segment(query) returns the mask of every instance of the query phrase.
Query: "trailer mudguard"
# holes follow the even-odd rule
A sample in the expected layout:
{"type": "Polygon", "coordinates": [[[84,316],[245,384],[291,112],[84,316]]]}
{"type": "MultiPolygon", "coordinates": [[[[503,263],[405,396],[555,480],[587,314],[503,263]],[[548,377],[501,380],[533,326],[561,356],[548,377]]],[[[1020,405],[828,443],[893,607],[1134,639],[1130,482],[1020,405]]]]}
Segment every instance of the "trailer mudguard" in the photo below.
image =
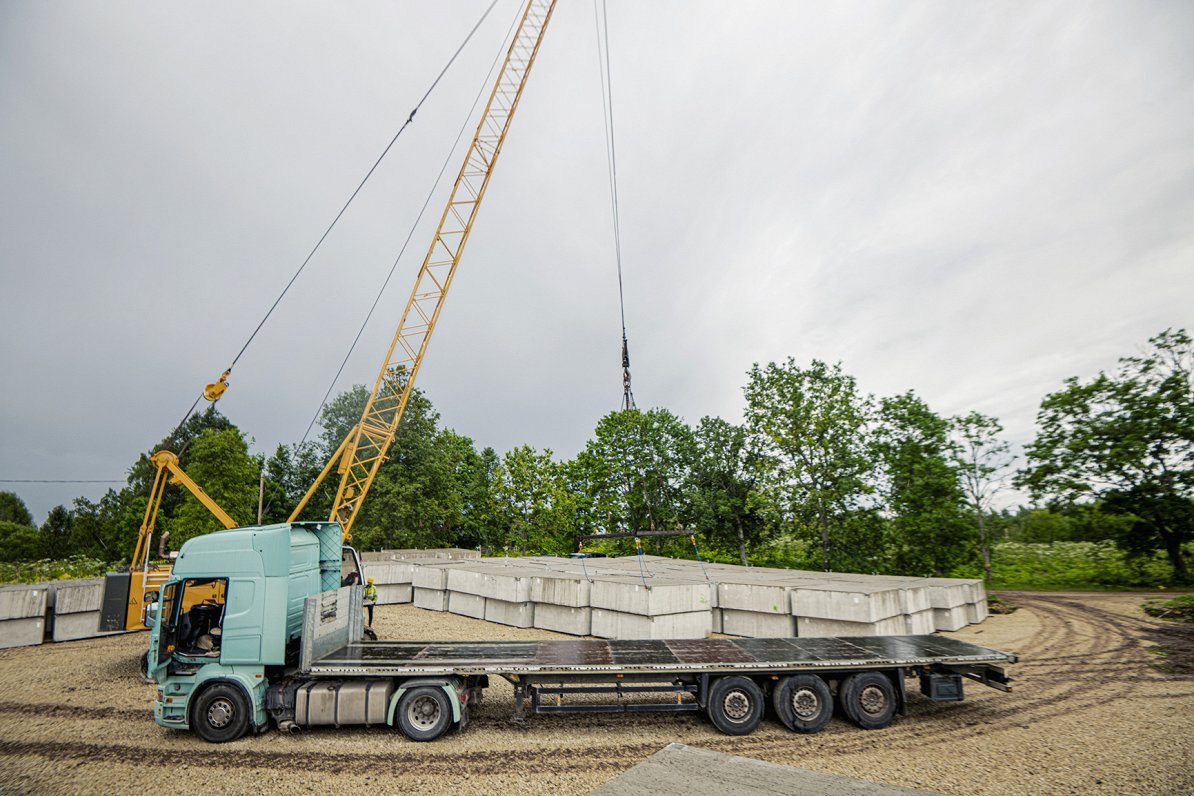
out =
{"type": "Polygon", "coordinates": [[[391,727],[395,726],[396,712],[399,702],[405,693],[412,688],[426,686],[438,687],[444,690],[448,697],[452,706],[453,722],[458,724],[462,715],[462,709],[459,697],[459,691],[463,689],[464,683],[458,678],[435,678],[415,679],[403,681],[399,686],[392,697],[387,712],[387,724],[391,727]]]}

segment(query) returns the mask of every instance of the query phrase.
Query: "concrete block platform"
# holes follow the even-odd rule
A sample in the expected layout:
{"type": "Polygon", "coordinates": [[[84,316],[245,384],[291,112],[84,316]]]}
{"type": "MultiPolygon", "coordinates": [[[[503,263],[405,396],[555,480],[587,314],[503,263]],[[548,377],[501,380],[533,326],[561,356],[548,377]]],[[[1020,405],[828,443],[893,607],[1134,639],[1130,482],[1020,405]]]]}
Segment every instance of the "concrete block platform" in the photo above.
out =
{"type": "Polygon", "coordinates": [[[45,618],[49,591],[46,584],[34,584],[30,585],[15,585],[0,587],[0,648],[8,648],[41,644],[45,634],[45,618]]]}
{"type": "Polygon", "coordinates": [[[566,575],[562,573],[560,576],[536,575],[531,578],[530,600],[536,603],[577,608],[590,606],[591,585],[589,581],[579,576],[566,575]]]}

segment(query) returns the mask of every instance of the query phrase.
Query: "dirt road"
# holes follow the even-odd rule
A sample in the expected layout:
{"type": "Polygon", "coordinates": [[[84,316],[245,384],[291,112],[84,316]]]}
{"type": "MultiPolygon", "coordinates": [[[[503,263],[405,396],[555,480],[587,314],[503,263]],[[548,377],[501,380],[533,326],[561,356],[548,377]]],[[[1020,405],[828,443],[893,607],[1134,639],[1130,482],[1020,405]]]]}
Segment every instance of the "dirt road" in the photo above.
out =
{"type": "MultiPolygon", "coordinates": [[[[836,719],[817,736],[794,735],[770,720],[744,739],[723,736],[697,715],[537,716],[522,727],[509,723],[512,689],[496,681],[467,729],[430,744],[415,744],[387,728],[309,731],[293,736],[274,732],[216,747],[155,725],[151,719],[152,686],[139,682],[133,657],[148,641],[144,634],[0,651],[0,793],[57,793],[179,788],[207,793],[372,791],[441,794],[540,792],[585,793],[672,742],[823,771],[952,794],[1194,794],[1194,671],[1188,666],[1194,638],[1190,628],[1164,630],[1138,608],[1145,594],[1004,594],[1019,610],[951,635],[1020,654],[1014,693],[1004,694],[973,684],[962,704],[935,704],[914,694],[907,715],[885,730],[865,732],[836,719]],[[1171,654],[1156,655],[1159,641],[1171,654]]],[[[377,626],[383,638],[551,638],[557,634],[513,629],[405,605],[378,608],[377,626]]]]}

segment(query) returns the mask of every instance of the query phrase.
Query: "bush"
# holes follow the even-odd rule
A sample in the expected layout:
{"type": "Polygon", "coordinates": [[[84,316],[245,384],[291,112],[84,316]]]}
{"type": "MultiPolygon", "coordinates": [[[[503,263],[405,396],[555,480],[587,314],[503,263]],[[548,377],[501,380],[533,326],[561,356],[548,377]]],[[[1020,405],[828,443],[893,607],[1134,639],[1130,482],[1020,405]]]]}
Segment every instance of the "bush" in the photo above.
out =
{"type": "MultiPolygon", "coordinates": [[[[1066,542],[1038,543],[1007,542],[995,544],[992,549],[993,588],[1039,590],[1138,588],[1154,588],[1171,584],[1172,570],[1166,557],[1159,553],[1146,557],[1130,558],[1111,541],[1095,542],[1066,542]]],[[[957,576],[982,577],[981,570],[973,565],[954,571],[957,576]]]]}
{"type": "Polygon", "coordinates": [[[48,559],[10,563],[0,562],[0,583],[35,583],[67,579],[76,579],[102,576],[116,565],[96,559],[83,556],[75,556],[65,559],[48,559]]]}

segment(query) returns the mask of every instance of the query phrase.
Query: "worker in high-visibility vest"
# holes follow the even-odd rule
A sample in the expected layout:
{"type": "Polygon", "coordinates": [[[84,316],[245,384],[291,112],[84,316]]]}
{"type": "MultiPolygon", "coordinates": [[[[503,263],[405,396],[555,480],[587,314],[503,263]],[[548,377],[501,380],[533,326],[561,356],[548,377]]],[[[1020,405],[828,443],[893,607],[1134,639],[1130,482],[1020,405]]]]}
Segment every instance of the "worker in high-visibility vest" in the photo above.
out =
{"type": "Polygon", "coordinates": [[[374,584],[374,578],[369,577],[364,592],[364,605],[367,611],[368,619],[367,624],[371,627],[373,623],[374,608],[378,598],[378,592],[377,588],[374,584]]]}

